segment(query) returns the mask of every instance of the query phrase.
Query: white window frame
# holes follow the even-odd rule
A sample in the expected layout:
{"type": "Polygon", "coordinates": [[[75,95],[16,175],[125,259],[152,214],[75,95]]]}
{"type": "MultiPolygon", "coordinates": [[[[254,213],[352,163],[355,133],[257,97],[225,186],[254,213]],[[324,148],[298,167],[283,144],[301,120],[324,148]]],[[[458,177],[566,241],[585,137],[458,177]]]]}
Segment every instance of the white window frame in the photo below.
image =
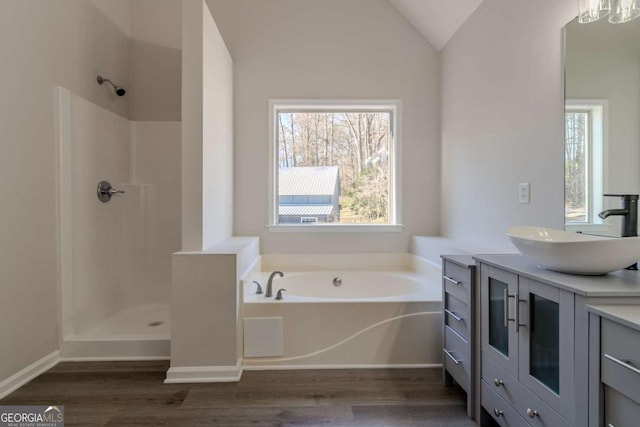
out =
{"type": "Polygon", "coordinates": [[[612,225],[606,223],[598,217],[598,213],[604,210],[604,190],[607,186],[608,180],[608,170],[607,165],[609,108],[607,99],[566,99],[565,104],[565,111],[590,111],[590,138],[588,150],[588,195],[590,211],[588,213],[589,221],[584,223],[571,223],[565,222],[565,230],[574,232],[583,231],[591,233],[611,233],[612,225]]]}
{"type": "Polygon", "coordinates": [[[325,100],[311,99],[269,99],[268,106],[268,219],[267,229],[272,232],[402,232],[403,227],[401,220],[402,193],[401,176],[401,164],[402,154],[401,150],[402,132],[402,101],[397,99],[372,100],[354,99],[329,99],[325,100]],[[325,223],[316,225],[306,224],[278,224],[278,188],[277,123],[277,112],[281,110],[291,110],[316,112],[321,111],[352,109],[356,110],[375,111],[391,111],[392,115],[390,126],[392,135],[390,155],[389,188],[389,224],[343,224],[325,223]]]}

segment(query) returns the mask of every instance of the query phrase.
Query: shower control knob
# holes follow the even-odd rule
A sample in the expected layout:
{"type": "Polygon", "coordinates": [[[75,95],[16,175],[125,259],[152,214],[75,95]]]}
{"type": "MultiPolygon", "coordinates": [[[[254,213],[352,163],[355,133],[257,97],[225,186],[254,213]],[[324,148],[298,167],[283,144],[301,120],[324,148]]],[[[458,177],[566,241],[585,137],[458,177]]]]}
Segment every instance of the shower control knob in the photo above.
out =
{"type": "Polygon", "coordinates": [[[113,195],[118,194],[124,194],[126,191],[114,189],[108,181],[101,181],[97,187],[97,196],[100,201],[104,203],[110,201],[113,195]]]}

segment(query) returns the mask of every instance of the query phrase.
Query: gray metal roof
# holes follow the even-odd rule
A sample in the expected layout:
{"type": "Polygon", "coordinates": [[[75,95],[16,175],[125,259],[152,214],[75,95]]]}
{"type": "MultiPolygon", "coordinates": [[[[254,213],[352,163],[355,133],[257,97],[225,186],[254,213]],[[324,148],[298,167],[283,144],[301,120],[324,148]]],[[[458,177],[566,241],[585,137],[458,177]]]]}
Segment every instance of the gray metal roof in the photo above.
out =
{"type": "Polygon", "coordinates": [[[328,215],[332,214],[334,207],[333,205],[279,205],[279,216],[309,216],[328,215]]]}
{"type": "Polygon", "coordinates": [[[300,195],[333,195],[338,178],[338,166],[323,166],[321,167],[291,167],[279,169],[279,195],[283,196],[300,195]]]}

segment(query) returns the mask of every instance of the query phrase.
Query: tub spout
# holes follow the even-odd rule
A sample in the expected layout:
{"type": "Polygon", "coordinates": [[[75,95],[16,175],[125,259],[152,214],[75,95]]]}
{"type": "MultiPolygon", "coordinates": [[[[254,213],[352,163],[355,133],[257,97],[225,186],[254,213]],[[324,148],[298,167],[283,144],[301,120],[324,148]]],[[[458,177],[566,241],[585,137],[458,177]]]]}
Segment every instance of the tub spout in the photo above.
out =
{"type": "Polygon", "coordinates": [[[272,296],[272,287],[274,276],[279,275],[279,277],[283,277],[285,275],[280,271],[273,271],[269,277],[267,284],[265,295],[268,298],[272,296]]]}

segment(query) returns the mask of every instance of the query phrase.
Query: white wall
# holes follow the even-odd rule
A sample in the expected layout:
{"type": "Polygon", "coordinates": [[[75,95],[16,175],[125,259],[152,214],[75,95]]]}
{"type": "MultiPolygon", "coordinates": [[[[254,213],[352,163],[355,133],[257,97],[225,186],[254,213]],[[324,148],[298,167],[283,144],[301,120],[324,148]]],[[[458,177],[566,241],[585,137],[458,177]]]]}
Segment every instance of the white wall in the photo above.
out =
{"type": "Polygon", "coordinates": [[[131,67],[130,71],[131,89],[128,94],[131,104],[131,119],[142,121],[178,121],[181,116],[181,78],[182,2],[174,0],[131,0],[131,67]]]}
{"type": "MultiPolygon", "coordinates": [[[[128,79],[129,39],[121,29],[128,26],[127,22],[115,23],[96,6],[100,1],[68,0],[45,1],[33,0],[5,0],[0,3],[0,79],[4,87],[0,105],[0,268],[1,275],[0,286],[0,341],[3,349],[0,353],[0,381],[58,348],[58,306],[56,251],[56,156],[55,149],[54,86],[63,86],[105,108],[126,116],[128,112],[128,100],[114,95],[108,88],[97,85],[95,78],[100,73],[127,87],[128,79]]],[[[110,2],[109,8],[121,8],[114,16],[127,16],[129,3],[125,1],[110,2]]]]}
{"type": "Polygon", "coordinates": [[[386,0],[233,0],[207,0],[234,60],[235,121],[234,172],[235,193],[234,235],[260,236],[262,253],[292,252],[379,252],[408,251],[411,234],[437,234],[439,227],[439,65],[438,54],[386,0]],[[268,222],[267,190],[268,172],[268,102],[269,98],[403,99],[403,154],[401,171],[403,183],[403,233],[270,233],[265,229],[268,222]]]}
{"type": "Polygon", "coordinates": [[[563,228],[564,173],[563,156],[564,143],[562,27],[577,15],[575,0],[540,0],[535,2],[506,0],[485,0],[450,41],[442,53],[442,235],[478,245],[506,250],[513,250],[504,233],[511,225],[535,225],[563,228]],[[518,184],[522,182],[531,182],[531,204],[518,204],[518,184]]]}
{"type": "Polygon", "coordinates": [[[181,171],[180,167],[181,139],[181,122],[159,121],[130,121],[131,165],[131,180],[145,190],[146,204],[145,225],[147,232],[145,243],[145,258],[147,281],[146,285],[137,296],[134,303],[158,303],[167,304],[170,300],[171,278],[171,254],[181,248],[181,171]]]}
{"type": "Polygon", "coordinates": [[[233,66],[231,57],[205,2],[201,0],[185,0],[183,4],[182,111],[182,250],[202,250],[232,236],[233,197],[233,66]]]}
{"type": "MultiPolygon", "coordinates": [[[[574,21],[567,27],[566,54],[566,94],[568,99],[607,99],[609,108],[609,120],[607,144],[608,166],[605,193],[624,194],[638,194],[640,190],[640,107],[640,21],[635,21],[622,25],[611,25],[605,19],[585,26],[574,21]]],[[[620,200],[614,198],[606,201],[610,207],[620,207],[620,200]]],[[[618,227],[614,231],[619,234],[618,227]]]]}

